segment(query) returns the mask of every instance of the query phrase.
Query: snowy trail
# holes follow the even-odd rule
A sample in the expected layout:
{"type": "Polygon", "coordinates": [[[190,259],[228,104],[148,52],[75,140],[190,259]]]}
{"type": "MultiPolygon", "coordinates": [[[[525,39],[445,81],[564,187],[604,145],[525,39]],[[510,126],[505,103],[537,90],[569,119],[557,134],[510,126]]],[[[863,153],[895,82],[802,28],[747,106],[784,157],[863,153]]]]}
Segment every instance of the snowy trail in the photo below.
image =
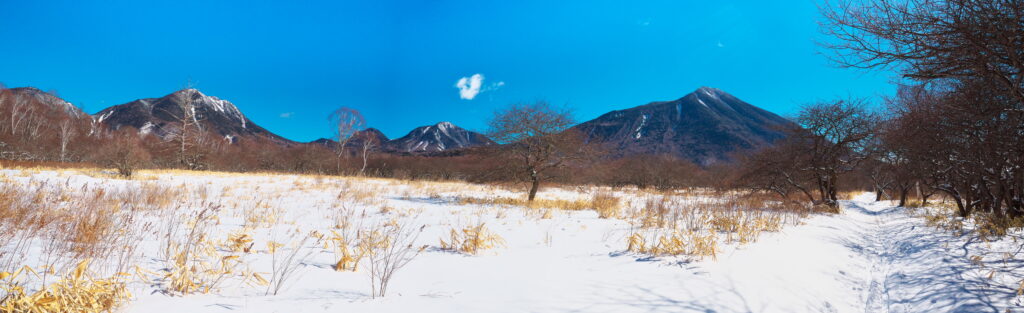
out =
{"type": "Polygon", "coordinates": [[[983,243],[974,235],[957,236],[923,225],[921,219],[908,216],[903,209],[893,207],[884,202],[873,202],[868,199],[845,202],[844,214],[856,224],[862,225],[861,240],[847,243],[851,250],[868,261],[865,289],[861,293],[864,303],[864,312],[1009,312],[1019,310],[1020,306],[1012,305],[1016,291],[1008,284],[1019,281],[1021,267],[1019,258],[994,260],[993,257],[1001,257],[1018,245],[1007,242],[983,243]],[[981,258],[972,261],[972,256],[981,258]]]}
{"type": "MultiPolygon", "coordinates": [[[[843,204],[843,214],[811,216],[803,225],[786,227],[779,233],[764,234],[757,242],[721,253],[717,259],[684,264],[668,264],[663,261],[646,261],[622,252],[622,223],[585,216],[545,224],[532,222],[501,225],[508,247],[493,254],[473,257],[448,253],[431,253],[423,255],[398,274],[388,298],[370,299],[365,295],[365,277],[357,273],[339,274],[329,271],[306,274],[285,294],[275,297],[260,297],[203,295],[175,298],[158,295],[143,295],[126,310],[133,312],[506,312],[946,312],[1003,312],[1013,300],[1014,288],[994,284],[986,277],[994,270],[998,274],[1016,278],[1024,267],[1019,261],[988,264],[983,270],[969,264],[974,242],[923,225],[922,221],[885,202],[873,202],[870,194],[843,204]],[[542,244],[545,234],[551,234],[552,243],[542,244]]],[[[439,203],[435,210],[454,209],[439,203]]]]}

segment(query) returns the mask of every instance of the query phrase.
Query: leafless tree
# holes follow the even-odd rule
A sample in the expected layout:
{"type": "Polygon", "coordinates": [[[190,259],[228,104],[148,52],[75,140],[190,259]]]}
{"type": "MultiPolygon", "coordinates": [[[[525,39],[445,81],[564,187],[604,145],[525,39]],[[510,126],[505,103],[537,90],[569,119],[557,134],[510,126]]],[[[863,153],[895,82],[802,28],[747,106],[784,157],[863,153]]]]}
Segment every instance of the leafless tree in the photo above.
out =
{"type": "Polygon", "coordinates": [[[745,155],[739,159],[740,168],[738,177],[733,180],[737,187],[751,188],[775,193],[787,200],[795,193],[804,196],[810,201],[816,201],[813,183],[815,178],[800,164],[805,163],[806,156],[797,154],[797,150],[790,146],[800,144],[789,140],[785,140],[775,145],[763,148],[755,153],[745,155]]]}
{"type": "Polygon", "coordinates": [[[938,190],[952,197],[958,207],[958,215],[965,217],[976,211],[982,211],[1000,219],[1024,216],[1024,148],[1019,143],[1024,141],[1024,1],[1012,0],[837,0],[826,3],[821,9],[826,18],[821,29],[836,40],[823,44],[834,52],[832,58],[839,65],[848,67],[894,69],[918,84],[903,88],[893,108],[892,135],[885,138],[887,146],[902,149],[909,161],[906,166],[916,178],[914,185],[929,190],[938,190]]]}
{"type": "Polygon", "coordinates": [[[998,219],[1015,217],[1024,215],[1024,173],[1020,166],[1024,163],[1024,146],[1015,143],[1024,142],[1024,114],[1003,110],[1016,100],[1004,93],[990,89],[991,84],[980,81],[927,88],[918,85],[910,89],[914,97],[897,102],[893,109],[898,116],[891,126],[899,136],[887,137],[891,145],[899,145],[905,148],[910,161],[908,165],[920,183],[931,189],[940,191],[950,196],[958,206],[958,215],[965,217],[977,211],[989,213],[998,219]]]}
{"type": "Polygon", "coordinates": [[[796,129],[789,135],[807,146],[790,146],[805,156],[806,163],[800,165],[806,170],[813,174],[820,197],[819,202],[833,207],[837,205],[838,179],[840,175],[854,170],[866,157],[864,147],[876,132],[878,123],[877,115],[867,110],[863,99],[849,99],[815,103],[804,107],[795,121],[803,128],[796,129]]]}
{"type": "Polygon", "coordinates": [[[1024,1],[1010,0],[833,0],[826,3],[820,8],[826,19],[821,23],[821,31],[837,40],[824,43],[833,53],[832,59],[841,66],[861,68],[896,68],[906,77],[919,80],[951,79],[958,80],[984,78],[1020,101],[1024,101],[1024,22],[1024,1]]]}
{"type": "Polygon", "coordinates": [[[564,166],[567,162],[587,156],[582,137],[577,131],[570,129],[574,122],[569,110],[556,108],[545,102],[542,101],[528,104],[513,104],[496,112],[490,122],[489,137],[497,142],[505,145],[505,151],[509,152],[518,163],[518,168],[527,174],[531,185],[528,197],[530,201],[534,199],[541,183],[548,171],[564,166]]]}
{"type": "Polygon", "coordinates": [[[875,134],[878,123],[878,115],[866,109],[864,99],[853,99],[813,103],[803,107],[796,119],[798,125],[788,130],[788,136],[771,147],[763,149],[745,160],[745,169],[744,180],[749,180],[753,187],[774,192],[786,197],[796,190],[817,205],[827,205],[833,209],[837,207],[839,177],[854,170],[869,156],[866,145],[875,134]]]}
{"type": "Polygon", "coordinates": [[[359,172],[360,176],[364,175],[366,169],[368,164],[368,159],[370,152],[374,149],[380,144],[377,137],[366,133],[365,132],[361,142],[362,148],[362,160],[363,162],[359,172]]]}
{"type": "Polygon", "coordinates": [[[365,127],[365,120],[363,116],[359,111],[352,108],[342,107],[329,114],[328,119],[335,132],[335,139],[337,143],[336,151],[338,158],[338,172],[341,173],[342,169],[342,162],[345,157],[345,148],[354,135],[365,127]]]}
{"type": "Polygon", "coordinates": [[[149,153],[144,149],[138,136],[138,131],[130,127],[126,127],[112,133],[110,138],[109,147],[105,149],[102,158],[104,163],[115,168],[121,176],[130,177],[134,174],[135,170],[147,163],[151,157],[149,153]]]}
{"type": "Polygon", "coordinates": [[[62,119],[59,126],[59,133],[58,131],[60,148],[59,160],[62,162],[67,162],[67,147],[69,142],[77,135],[76,124],[71,117],[67,117],[62,119]]]}
{"type": "Polygon", "coordinates": [[[191,82],[188,82],[183,89],[175,93],[178,98],[177,105],[172,111],[168,110],[164,111],[178,122],[179,128],[172,138],[176,147],[177,161],[179,165],[189,169],[200,169],[202,166],[200,160],[202,157],[200,153],[194,149],[200,143],[198,142],[203,131],[202,127],[201,118],[197,113],[197,106],[196,99],[199,95],[199,91],[194,86],[191,82]]]}
{"type": "Polygon", "coordinates": [[[16,135],[20,127],[29,115],[34,107],[31,105],[29,97],[16,94],[12,94],[13,101],[10,101],[11,105],[9,113],[10,133],[12,135],[16,135]]]}

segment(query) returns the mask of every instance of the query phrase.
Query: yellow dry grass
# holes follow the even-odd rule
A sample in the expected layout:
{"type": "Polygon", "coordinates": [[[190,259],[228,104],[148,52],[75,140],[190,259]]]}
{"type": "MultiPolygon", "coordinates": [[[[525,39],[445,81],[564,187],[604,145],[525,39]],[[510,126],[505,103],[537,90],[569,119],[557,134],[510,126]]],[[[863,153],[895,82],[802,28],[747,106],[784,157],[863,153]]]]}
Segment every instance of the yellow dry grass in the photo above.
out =
{"type": "Polygon", "coordinates": [[[440,246],[442,250],[454,251],[474,255],[478,254],[481,251],[505,245],[504,239],[487,228],[483,222],[474,225],[468,226],[458,230],[452,228],[449,232],[449,238],[447,241],[442,238],[440,241],[440,246]]]}
{"type": "Polygon", "coordinates": [[[40,279],[39,274],[31,268],[26,266],[14,272],[0,272],[0,290],[5,291],[6,295],[0,302],[0,312],[8,313],[23,312],[78,312],[82,313],[103,312],[110,312],[128,301],[131,295],[126,288],[126,280],[131,274],[119,273],[109,278],[95,278],[88,270],[90,261],[86,259],[78,263],[76,267],[57,281],[36,291],[30,291],[23,287],[25,279],[18,280],[23,277],[30,277],[26,280],[40,279]]]}

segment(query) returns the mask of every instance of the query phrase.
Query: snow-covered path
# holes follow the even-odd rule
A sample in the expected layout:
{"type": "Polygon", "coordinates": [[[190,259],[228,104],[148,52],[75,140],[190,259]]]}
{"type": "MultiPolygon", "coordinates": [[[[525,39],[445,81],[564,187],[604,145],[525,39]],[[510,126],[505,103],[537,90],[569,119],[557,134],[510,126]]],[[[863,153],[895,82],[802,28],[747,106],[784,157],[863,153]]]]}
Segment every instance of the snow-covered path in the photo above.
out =
{"type": "Polygon", "coordinates": [[[1016,293],[1011,284],[1020,279],[1021,262],[1015,258],[986,262],[985,266],[972,265],[971,256],[1001,254],[988,245],[983,250],[972,236],[955,236],[947,232],[924,226],[921,219],[909,216],[904,209],[892,207],[889,202],[873,202],[869,194],[855,200],[843,202],[843,214],[813,217],[802,226],[791,228],[738,251],[719,262],[705,265],[708,282],[732,282],[732,286],[712,285],[719,288],[705,305],[715,312],[1004,312],[1016,293]]]}
{"type": "Polygon", "coordinates": [[[1014,305],[1010,308],[1017,290],[1010,286],[1021,279],[1021,262],[1017,256],[1020,251],[1019,245],[1008,242],[984,243],[971,234],[958,236],[923,225],[921,219],[911,217],[899,208],[892,207],[883,202],[875,203],[863,199],[845,203],[845,214],[853,223],[863,225],[858,233],[860,240],[851,240],[846,243],[854,255],[867,260],[867,279],[861,294],[864,304],[864,312],[1007,312],[1021,307],[1014,305]]]}
{"type": "MultiPolygon", "coordinates": [[[[126,309],[132,312],[566,312],[1002,312],[1014,301],[1015,289],[1010,286],[1019,281],[1023,266],[1017,257],[1002,261],[991,258],[999,247],[980,249],[980,243],[923,225],[922,219],[914,217],[886,202],[873,202],[870,195],[843,203],[842,214],[811,216],[802,225],[786,227],[781,232],[765,234],[755,243],[728,250],[716,259],[684,264],[642,259],[622,252],[622,223],[583,216],[552,222],[511,223],[497,227],[509,243],[507,247],[492,254],[473,257],[448,253],[427,253],[398,273],[389,296],[370,300],[365,293],[365,277],[358,273],[337,273],[327,270],[304,275],[284,294],[268,297],[200,295],[177,298],[156,294],[142,295],[126,309]],[[970,263],[979,250],[989,251],[982,267],[970,263]],[[548,234],[552,238],[548,244],[540,244],[548,234]]],[[[449,208],[440,202],[436,210],[449,208]]]]}

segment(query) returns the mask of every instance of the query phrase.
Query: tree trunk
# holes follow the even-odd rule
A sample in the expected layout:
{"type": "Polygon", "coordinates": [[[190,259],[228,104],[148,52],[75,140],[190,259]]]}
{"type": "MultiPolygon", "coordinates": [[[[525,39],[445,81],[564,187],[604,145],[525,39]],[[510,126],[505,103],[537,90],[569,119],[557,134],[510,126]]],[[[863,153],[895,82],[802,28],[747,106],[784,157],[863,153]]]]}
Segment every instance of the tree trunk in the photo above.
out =
{"type": "Polygon", "coordinates": [[[362,166],[359,172],[359,176],[363,176],[366,168],[367,166],[367,162],[369,146],[365,142],[364,144],[362,154],[362,166]]]}
{"type": "Polygon", "coordinates": [[[535,198],[538,190],[540,181],[538,176],[535,172],[531,174],[531,188],[529,192],[528,198],[529,199],[527,200],[532,202],[535,198]]]}
{"type": "Polygon", "coordinates": [[[900,198],[898,207],[905,207],[907,203],[907,200],[909,191],[909,187],[901,187],[900,192],[900,198]]]}
{"type": "Polygon", "coordinates": [[[969,209],[962,198],[959,194],[953,193],[948,193],[953,197],[955,202],[957,205],[957,213],[959,217],[964,218],[968,217],[969,213],[969,209]]]}

